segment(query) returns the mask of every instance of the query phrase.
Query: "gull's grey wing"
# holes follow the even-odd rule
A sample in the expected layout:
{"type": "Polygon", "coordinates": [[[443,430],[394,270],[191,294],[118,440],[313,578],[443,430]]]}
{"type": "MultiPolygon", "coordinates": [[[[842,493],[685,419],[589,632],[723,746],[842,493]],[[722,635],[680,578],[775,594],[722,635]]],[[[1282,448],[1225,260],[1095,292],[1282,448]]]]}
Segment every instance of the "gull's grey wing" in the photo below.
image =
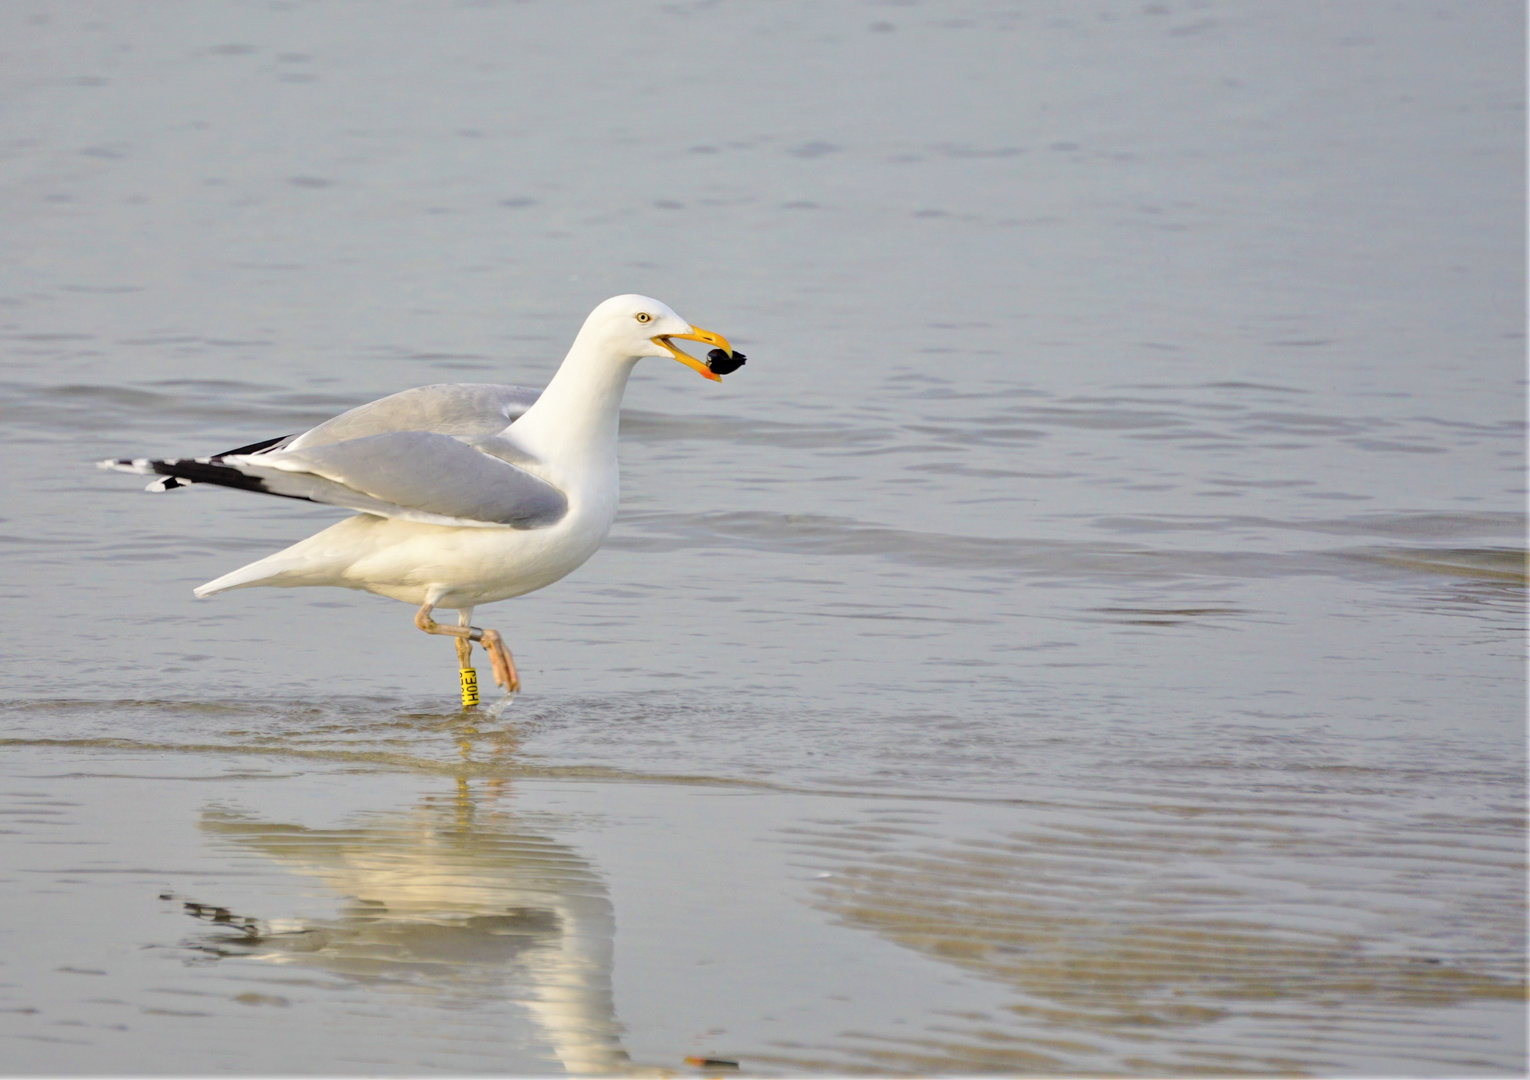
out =
{"type": "Polygon", "coordinates": [[[501,432],[536,401],[541,391],[517,386],[490,384],[436,384],[403,391],[349,410],[297,436],[280,449],[299,450],[390,432],[431,432],[451,436],[489,436],[501,432]]]}
{"type": "MultiPolygon", "coordinates": [[[[262,440],[201,459],[152,460],[146,458],[105,460],[98,463],[102,468],[143,475],[161,476],[148,490],[165,491],[199,482],[221,483],[227,486],[245,486],[228,479],[214,479],[217,470],[192,466],[217,466],[230,457],[272,454],[284,450],[306,449],[389,432],[433,432],[444,435],[494,437],[527,410],[540,397],[540,391],[518,386],[494,384],[437,384],[411,389],[353,408],[305,432],[262,440]],[[185,467],[173,475],[156,467],[171,463],[185,467]]],[[[526,457],[507,445],[500,450],[487,445],[484,451],[509,461],[525,461],[526,457]]]]}
{"type": "MultiPolygon", "coordinates": [[[[187,459],[145,462],[149,469],[162,476],[232,487],[340,506],[379,516],[441,524],[531,529],[553,524],[567,512],[567,499],[558,488],[492,453],[502,441],[484,437],[473,441],[481,450],[450,436],[432,432],[404,431],[385,433],[302,449],[286,449],[212,460],[187,459]]],[[[507,456],[515,449],[504,443],[507,456]]]]}

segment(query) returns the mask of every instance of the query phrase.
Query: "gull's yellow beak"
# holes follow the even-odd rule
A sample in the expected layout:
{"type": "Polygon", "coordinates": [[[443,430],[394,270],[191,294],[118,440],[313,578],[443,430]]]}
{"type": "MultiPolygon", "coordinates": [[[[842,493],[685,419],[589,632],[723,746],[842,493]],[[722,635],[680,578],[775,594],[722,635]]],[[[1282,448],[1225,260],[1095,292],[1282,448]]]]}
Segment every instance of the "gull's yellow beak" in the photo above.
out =
{"type": "Polygon", "coordinates": [[[693,326],[690,333],[656,336],[650,340],[667,349],[677,361],[691,368],[712,381],[721,381],[721,377],[709,369],[705,363],[683,352],[672,344],[671,338],[677,338],[705,343],[721,349],[732,357],[733,351],[731,345],[721,335],[693,326]]]}

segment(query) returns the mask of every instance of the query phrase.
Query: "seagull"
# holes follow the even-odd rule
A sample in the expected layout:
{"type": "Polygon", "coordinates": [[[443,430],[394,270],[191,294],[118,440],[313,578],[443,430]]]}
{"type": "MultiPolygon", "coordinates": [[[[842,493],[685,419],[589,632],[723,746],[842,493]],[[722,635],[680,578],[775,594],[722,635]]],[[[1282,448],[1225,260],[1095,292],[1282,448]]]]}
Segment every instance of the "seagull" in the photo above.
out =
{"type": "Polygon", "coordinates": [[[496,384],[437,384],[406,390],[351,409],[302,433],[275,437],[206,457],[173,459],[107,459],[99,467],[157,477],[145,490],[161,492],[197,484],[210,484],[347,508],[359,512],[291,546],[195,588],[199,598],[237,588],[329,586],[363,590],[415,605],[414,625],[422,632],[454,638],[466,708],[477,704],[476,675],[471,672],[472,642],[485,649],[495,682],[511,695],[521,688],[512,655],[497,631],[471,626],[474,607],[545,588],[578,568],[600,548],[617,514],[619,491],[617,444],[620,400],[636,361],[649,356],[671,357],[714,382],[745,363],[721,335],[695,327],[654,298],[629,293],[606,300],[590,313],[553,378],[543,390],[496,384]],[[706,362],[679,349],[676,339],[713,345],[706,362]],[[431,616],[435,608],[457,609],[457,626],[440,625],[431,616]]]}

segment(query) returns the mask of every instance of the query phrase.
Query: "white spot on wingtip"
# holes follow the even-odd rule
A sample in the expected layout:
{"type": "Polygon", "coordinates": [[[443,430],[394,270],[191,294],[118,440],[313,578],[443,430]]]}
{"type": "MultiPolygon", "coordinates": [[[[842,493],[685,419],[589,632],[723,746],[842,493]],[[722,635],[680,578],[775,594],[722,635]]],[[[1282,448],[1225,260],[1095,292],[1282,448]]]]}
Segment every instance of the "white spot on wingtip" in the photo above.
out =
{"type": "Polygon", "coordinates": [[[106,459],[96,463],[99,468],[143,475],[152,474],[151,460],[146,458],[139,458],[135,459],[106,459]]]}

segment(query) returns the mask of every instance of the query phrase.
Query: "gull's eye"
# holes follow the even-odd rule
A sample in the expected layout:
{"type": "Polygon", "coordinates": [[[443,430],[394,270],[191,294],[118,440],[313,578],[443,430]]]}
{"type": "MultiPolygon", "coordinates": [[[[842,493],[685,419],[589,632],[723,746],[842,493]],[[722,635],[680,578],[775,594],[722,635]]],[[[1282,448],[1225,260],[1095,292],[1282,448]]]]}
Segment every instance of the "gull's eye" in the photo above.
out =
{"type": "Polygon", "coordinates": [[[652,321],[653,316],[645,312],[640,312],[635,317],[639,323],[648,323],[652,321]]]}

